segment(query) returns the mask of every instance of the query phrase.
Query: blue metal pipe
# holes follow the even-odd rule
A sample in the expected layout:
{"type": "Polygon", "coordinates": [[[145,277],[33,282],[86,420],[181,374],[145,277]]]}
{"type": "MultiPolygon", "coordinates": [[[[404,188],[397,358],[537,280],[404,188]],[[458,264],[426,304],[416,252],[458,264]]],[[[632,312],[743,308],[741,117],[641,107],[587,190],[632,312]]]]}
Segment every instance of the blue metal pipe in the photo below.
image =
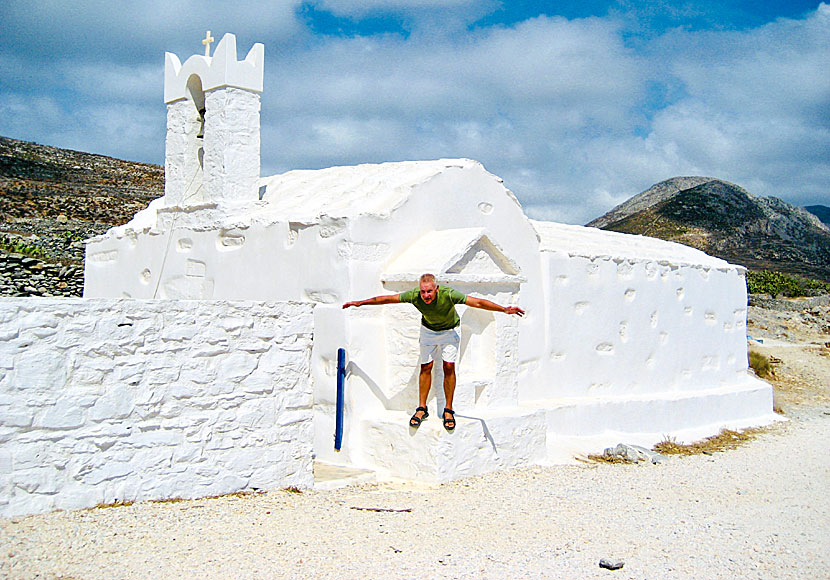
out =
{"type": "Polygon", "coordinates": [[[344,397],[345,380],[346,374],[345,349],[339,347],[337,355],[337,382],[336,405],[336,416],[335,433],[334,437],[335,441],[334,446],[338,452],[341,448],[343,433],[344,397]]]}

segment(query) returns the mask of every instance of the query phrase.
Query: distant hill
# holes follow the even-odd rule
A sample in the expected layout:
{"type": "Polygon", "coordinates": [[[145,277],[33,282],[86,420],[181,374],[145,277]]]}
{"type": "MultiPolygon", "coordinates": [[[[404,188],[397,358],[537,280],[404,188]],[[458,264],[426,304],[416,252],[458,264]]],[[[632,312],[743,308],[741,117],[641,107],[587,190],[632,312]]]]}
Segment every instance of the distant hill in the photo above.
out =
{"type": "Polygon", "coordinates": [[[685,244],[751,269],[770,269],[830,281],[830,230],[817,217],[806,210],[774,197],[757,197],[738,186],[718,179],[703,177],[677,177],[658,183],[586,225],[621,232],[645,235],[685,244]]]}
{"type": "Polygon", "coordinates": [[[816,216],[826,225],[830,227],[830,207],[822,205],[812,205],[810,206],[805,206],[805,209],[811,213],[816,216]]]}
{"type": "Polygon", "coordinates": [[[0,220],[7,222],[14,219],[55,218],[62,215],[69,219],[109,225],[125,223],[152,199],[163,194],[164,182],[164,169],[160,166],[119,160],[114,158],[52,147],[0,137],[0,220]]]}
{"type": "Polygon", "coordinates": [[[19,243],[37,251],[38,260],[24,260],[18,255],[6,256],[6,252],[0,251],[0,296],[58,295],[71,296],[81,295],[84,249],[83,240],[126,222],[153,199],[164,193],[164,170],[161,166],[125,161],[103,156],[56,148],[8,138],[0,137],[0,241],[10,248],[19,243]]]}

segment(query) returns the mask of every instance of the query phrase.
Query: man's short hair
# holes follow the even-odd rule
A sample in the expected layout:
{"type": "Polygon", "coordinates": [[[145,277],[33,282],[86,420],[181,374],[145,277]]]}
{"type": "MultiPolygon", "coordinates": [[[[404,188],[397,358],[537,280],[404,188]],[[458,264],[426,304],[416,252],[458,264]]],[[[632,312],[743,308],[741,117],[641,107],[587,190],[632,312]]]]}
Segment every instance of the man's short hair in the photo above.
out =
{"type": "Polygon", "coordinates": [[[430,282],[434,285],[437,286],[437,284],[436,279],[434,275],[430,273],[425,273],[420,276],[419,280],[419,284],[421,284],[425,282],[430,282]]]}

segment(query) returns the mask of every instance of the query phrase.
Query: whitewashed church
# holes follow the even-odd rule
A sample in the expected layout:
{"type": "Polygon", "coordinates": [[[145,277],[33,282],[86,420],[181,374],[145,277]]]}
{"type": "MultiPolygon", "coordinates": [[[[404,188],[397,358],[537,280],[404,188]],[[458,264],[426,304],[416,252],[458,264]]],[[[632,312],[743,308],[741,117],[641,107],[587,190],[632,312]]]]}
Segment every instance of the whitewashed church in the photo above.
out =
{"type": "Polygon", "coordinates": [[[193,55],[183,63],[173,54],[166,54],[164,98],[167,104],[166,193],[127,223],[87,243],[84,299],[123,298],[131,300],[300,302],[313,304],[313,336],[309,368],[313,394],[313,438],[308,447],[317,462],[359,468],[386,476],[438,482],[516,466],[569,461],[577,453],[596,452],[619,442],[652,445],[668,434],[685,441],[773,420],[771,387],[747,372],[745,269],[684,246],[653,239],[528,219],[514,195],[476,160],[456,159],[370,164],[260,177],[260,95],[263,90],[264,46],[256,43],[243,61],[237,60],[235,37],[227,33],[210,56],[193,55]],[[345,300],[410,289],[424,271],[436,274],[440,284],[526,310],[524,319],[462,307],[462,345],[455,405],[459,427],[446,433],[435,413],[442,405],[440,366],[436,364],[429,418],[417,431],[407,424],[417,402],[418,312],[408,304],[342,310],[345,300]],[[335,450],[337,348],[347,352],[342,448],[335,450]]]}

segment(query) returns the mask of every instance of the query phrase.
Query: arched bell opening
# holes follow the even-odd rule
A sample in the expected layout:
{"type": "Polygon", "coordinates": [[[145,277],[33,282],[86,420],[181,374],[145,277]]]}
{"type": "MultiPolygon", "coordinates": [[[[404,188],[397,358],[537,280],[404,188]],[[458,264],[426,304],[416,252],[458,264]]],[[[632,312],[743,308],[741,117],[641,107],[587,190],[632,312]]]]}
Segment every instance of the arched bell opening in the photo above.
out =
{"type": "Polygon", "coordinates": [[[194,74],[189,77],[186,85],[188,98],[194,105],[200,126],[197,134],[197,138],[203,138],[204,134],[204,126],[206,109],[205,108],[205,97],[200,77],[194,74]]]}
{"type": "Polygon", "coordinates": [[[193,73],[188,79],[186,85],[187,100],[193,105],[188,118],[190,142],[190,152],[189,156],[192,161],[187,164],[191,166],[190,177],[186,184],[184,193],[183,204],[189,204],[198,203],[201,199],[204,177],[204,159],[205,155],[204,146],[205,121],[206,117],[205,95],[200,77],[193,73]]]}

